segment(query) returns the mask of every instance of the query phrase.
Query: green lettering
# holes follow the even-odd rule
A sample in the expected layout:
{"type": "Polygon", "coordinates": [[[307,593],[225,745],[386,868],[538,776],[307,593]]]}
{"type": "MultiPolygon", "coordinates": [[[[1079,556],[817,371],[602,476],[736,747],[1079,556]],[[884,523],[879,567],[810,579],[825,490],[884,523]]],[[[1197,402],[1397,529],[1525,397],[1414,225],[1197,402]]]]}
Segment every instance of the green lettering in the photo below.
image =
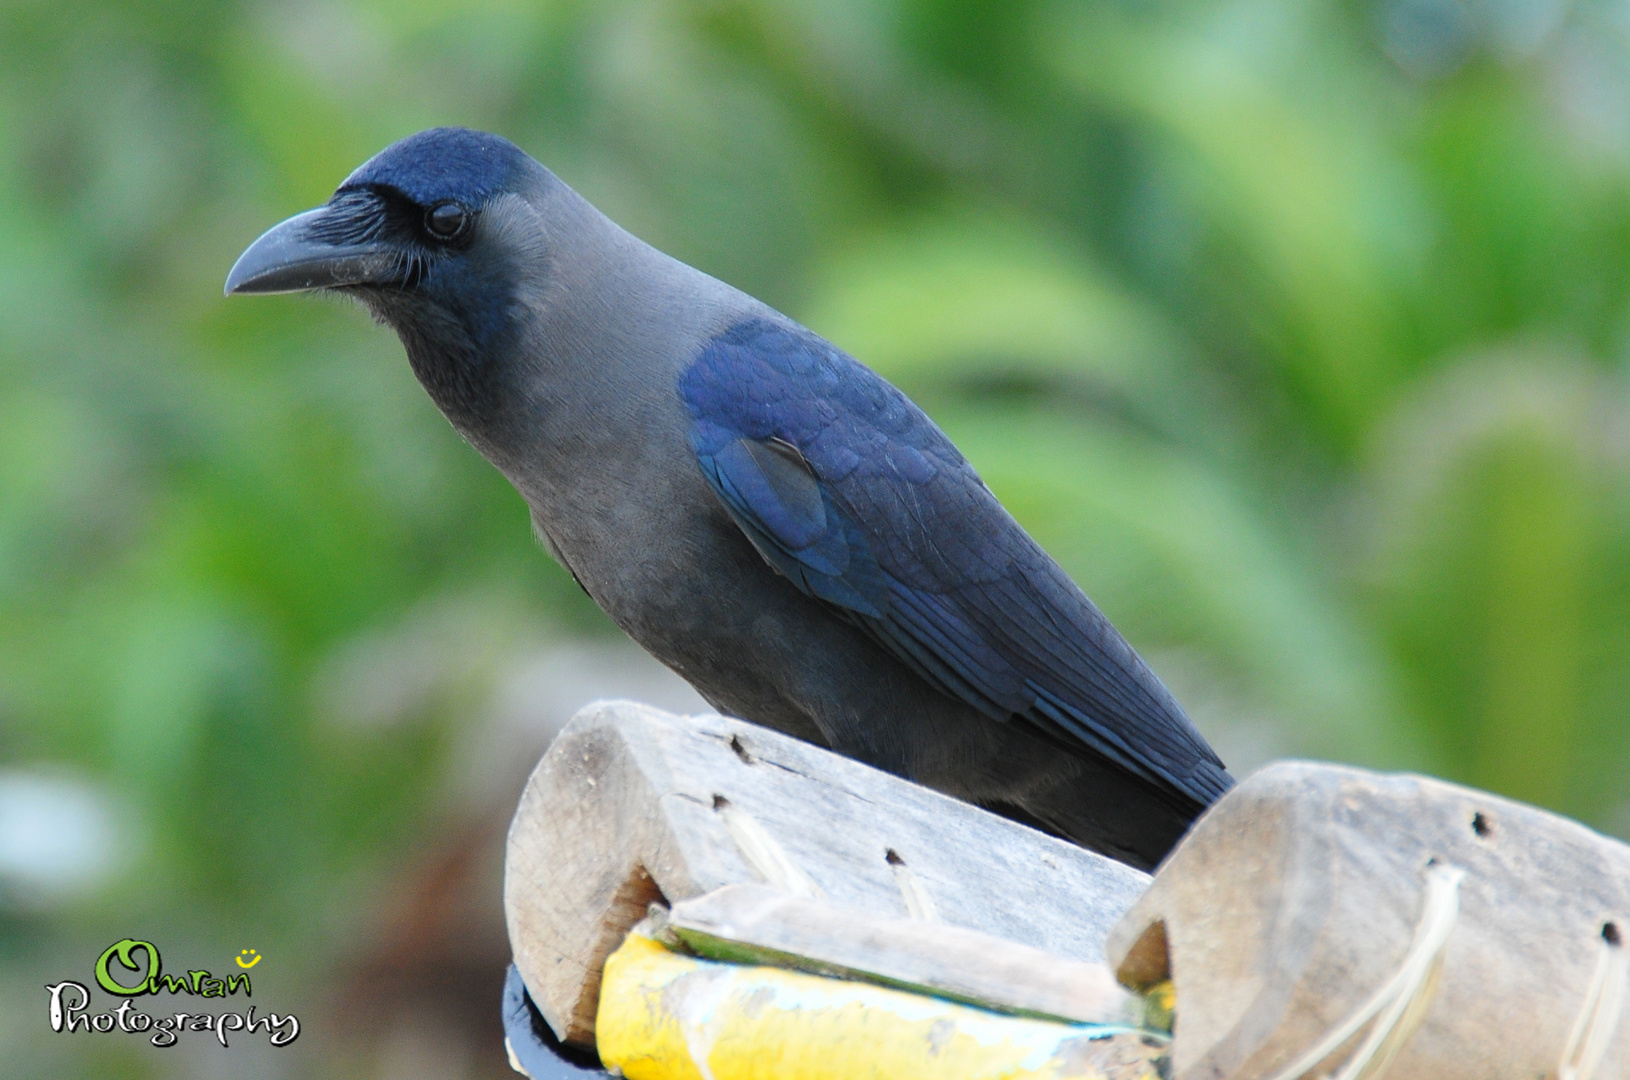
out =
{"type": "Polygon", "coordinates": [[[227,982],[228,993],[236,993],[240,985],[246,996],[252,996],[248,972],[242,972],[234,975],[229,975],[227,982]]]}
{"type": "Polygon", "coordinates": [[[213,977],[207,970],[195,970],[188,973],[192,980],[192,992],[196,994],[200,992],[200,983],[202,979],[213,977]]]}
{"type": "Polygon", "coordinates": [[[95,971],[96,982],[106,992],[117,995],[128,996],[156,993],[161,963],[158,949],[151,943],[127,938],[119,941],[108,947],[96,962],[95,971]],[[115,979],[110,969],[110,961],[116,957],[123,968],[132,971],[140,970],[131,953],[138,948],[146,949],[148,956],[148,973],[145,979],[134,986],[125,986],[115,979]]]}
{"type": "MultiPolygon", "coordinates": [[[[164,984],[163,988],[170,993],[186,993],[191,994],[195,992],[187,977],[188,976],[178,976],[162,975],[159,980],[164,984]]],[[[157,987],[152,992],[157,993],[157,987]]]]}
{"type": "Polygon", "coordinates": [[[225,997],[225,982],[218,978],[211,977],[203,980],[202,987],[202,997],[225,997]]]}

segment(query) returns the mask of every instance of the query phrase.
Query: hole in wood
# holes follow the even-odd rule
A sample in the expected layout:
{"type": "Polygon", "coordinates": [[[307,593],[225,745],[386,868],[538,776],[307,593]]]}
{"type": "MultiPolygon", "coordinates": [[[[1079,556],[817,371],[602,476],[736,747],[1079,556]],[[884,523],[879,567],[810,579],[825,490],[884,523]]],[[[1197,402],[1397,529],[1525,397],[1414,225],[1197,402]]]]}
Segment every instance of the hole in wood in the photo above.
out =
{"type": "Polygon", "coordinates": [[[1471,829],[1477,837],[1485,839],[1493,833],[1493,826],[1489,819],[1481,812],[1474,812],[1471,821],[1471,829]]]}
{"type": "Polygon", "coordinates": [[[893,849],[891,848],[886,850],[885,857],[888,864],[892,866],[901,866],[905,865],[905,860],[893,849]]]}
{"type": "Polygon", "coordinates": [[[1601,931],[1602,938],[1611,946],[1617,947],[1622,944],[1622,939],[1620,931],[1615,922],[1609,921],[1603,924],[1601,931]]]}
{"type": "Polygon", "coordinates": [[[630,930],[647,915],[652,904],[667,906],[668,901],[653,878],[642,865],[635,864],[607,902],[597,928],[599,940],[594,951],[594,959],[584,980],[580,994],[567,1021],[567,1031],[560,1033],[563,1041],[576,1045],[592,1047],[604,958],[621,945],[630,930]]]}
{"type": "Polygon", "coordinates": [[[1147,926],[1127,954],[1116,974],[1121,983],[1140,992],[1171,978],[1169,949],[1165,921],[1157,920],[1147,926]]]}
{"type": "Polygon", "coordinates": [[[740,739],[739,735],[733,735],[730,740],[729,745],[732,750],[743,763],[751,764],[753,760],[740,739]]]}

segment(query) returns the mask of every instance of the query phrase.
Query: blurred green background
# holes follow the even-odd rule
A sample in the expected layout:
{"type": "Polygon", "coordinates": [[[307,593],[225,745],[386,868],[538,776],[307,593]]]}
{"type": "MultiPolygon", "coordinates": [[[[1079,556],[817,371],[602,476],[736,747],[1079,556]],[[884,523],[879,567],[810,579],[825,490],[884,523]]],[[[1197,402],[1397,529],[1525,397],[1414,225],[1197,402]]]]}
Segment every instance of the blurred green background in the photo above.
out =
{"type": "Polygon", "coordinates": [[[7,1077],[505,1076],[494,1020],[504,950],[493,891],[503,818],[550,730],[591,695],[624,692],[684,705],[685,692],[639,657],[532,541],[522,501],[443,422],[413,380],[393,336],[338,300],[220,298],[225,270],[254,235],[322,199],[361,160],[415,129],[454,122],[506,133],[642,238],[786,310],[897,382],[943,424],[996,491],[1153,663],[1238,773],[1293,753],[1433,772],[1630,832],[1630,8],[1600,0],[573,0],[479,4],[448,0],[242,2],[10,0],[0,8],[0,1052],[7,1077]],[[161,942],[168,966],[225,968],[242,947],[259,949],[255,1003],[300,1015],[306,1030],[290,1050],[49,1033],[42,983],[87,976],[97,952],[124,935],[161,942]]]}

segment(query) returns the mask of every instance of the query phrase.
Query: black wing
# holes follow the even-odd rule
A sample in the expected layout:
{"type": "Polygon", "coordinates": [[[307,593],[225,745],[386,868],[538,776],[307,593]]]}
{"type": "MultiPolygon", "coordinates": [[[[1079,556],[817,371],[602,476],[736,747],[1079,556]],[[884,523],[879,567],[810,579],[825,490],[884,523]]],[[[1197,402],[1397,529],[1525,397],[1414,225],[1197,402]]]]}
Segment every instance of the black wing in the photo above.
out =
{"type": "Polygon", "coordinates": [[[711,340],[681,377],[680,392],[692,416],[691,441],[701,468],[733,518],[769,562],[806,592],[844,610],[935,687],[1001,721],[1017,716],[1092,750],[1153,785],[1201,808],[1232,786],[1228,773],[1164,686],[1080,589],[1004,510],[947,437],[904,395],[854,359],[804,329],[754,318],[711,340]]]}

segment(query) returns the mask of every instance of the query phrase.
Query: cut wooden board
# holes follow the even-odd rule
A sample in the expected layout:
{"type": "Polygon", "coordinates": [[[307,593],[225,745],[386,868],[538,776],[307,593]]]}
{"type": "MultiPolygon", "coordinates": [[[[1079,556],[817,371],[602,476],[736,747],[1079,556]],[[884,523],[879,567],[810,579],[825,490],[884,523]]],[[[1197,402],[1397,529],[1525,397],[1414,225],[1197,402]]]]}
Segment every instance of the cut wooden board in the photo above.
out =
{"type": "Polygon", "coordinates": [[[679,717],[630,702],[605,702],[586,708],[563,730],[530,778],[509,833],[505,883],[506,919],[517,965],[541,1013],[564,1041],[592,1044],[602,964],[654,900],[673,904],[736,883],[762,883],[881,916],[924,918],[976,930],[1084,963],[1102,963],[1104,935],[1147,885],[1148,877],[1121,864],[809,744],[735,719],[713,716],[679,717]]]}
{"type": "MultiPolygon", "coordinates": [[[[1400,971],[1420,936],[1432,880],[1443,937],[1434,993],[1430,965],[1419,966],[1419,1027],[1409,1034],[1407,1013],[1398,1022],[1403,1041],[1386,1075],[1454,1080],[1511,1077],[1556,1078],[1565,1055],[1586,1065],[1593,1031],[1600,1057],[1594,1080],[1630,1076],[1630,1019],[1625,1018],[1624,935],[1630,931],[1630,847],[1553,814],[1440,780],[1289,761],[1252,775],[1211,809],[1158,870],[1154,883],[1109,936],[1108,954],[1123,982],[1140,988],[1171,977],[1177,992],[1172,1064],[1177,1078],[1278,1078],[1351,1017],[1400,971]]],[[[1374,1028],[1363,1023],[1309,1075],[1328,1075],[1351,1056],[1374,1028]]]]}
{"type": "Polygon", "coordinates": [[[705,957],[741,963],[776,965],[818,974],[863,980],[951,999],[997,1011],[1076,1023],[1135,1025],[1143,1023],[1142,999],[1119,986],[1106,963],[1081,962],[981,932],[936,922],[872,914],[758,885],[741,883],[675,904],[665,923],[692,952],[705,957]]]}

